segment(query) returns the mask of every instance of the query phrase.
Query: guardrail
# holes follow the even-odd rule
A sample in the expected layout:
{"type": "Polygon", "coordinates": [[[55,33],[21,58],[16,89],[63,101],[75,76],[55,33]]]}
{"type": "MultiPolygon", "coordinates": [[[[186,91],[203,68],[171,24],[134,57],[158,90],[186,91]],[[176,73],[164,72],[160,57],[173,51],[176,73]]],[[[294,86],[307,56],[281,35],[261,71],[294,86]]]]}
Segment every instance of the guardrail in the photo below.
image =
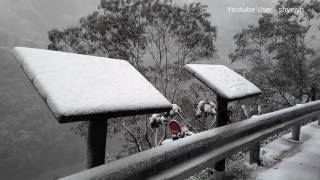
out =
{"type": "Polygon", "coordinates": [[[191,136],[142,152],[90,169],[78,173],[61,179],[62,180],[79,180],[132,179],[181,179],[186,178],[197,172],[208,167],[212,167],[215,163],[240,150],[246,147],[250,148],[250,154],[251,162],[258,162],[259,158],[260,142],[269,136],[287,129],[291,127],[295,127],[307,121],[316,121],[320,115],[320,101],[315,101],[309,103],[296,105],[296,106],[265,114],[235,123],[214,129],[199,133],[195,135],[191,136]]]}

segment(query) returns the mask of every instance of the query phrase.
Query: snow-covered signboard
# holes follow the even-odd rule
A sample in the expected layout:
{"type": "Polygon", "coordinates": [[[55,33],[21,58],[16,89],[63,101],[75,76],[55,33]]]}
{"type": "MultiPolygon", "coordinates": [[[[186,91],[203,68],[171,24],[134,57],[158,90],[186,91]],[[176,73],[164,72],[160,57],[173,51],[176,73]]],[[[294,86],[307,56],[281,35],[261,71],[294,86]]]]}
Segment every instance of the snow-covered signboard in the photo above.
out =
{"type": "Polygon", "coordinates": [[[216,65],[194,64],[188,64],[183,67],[199,80],[205,84],[214,91],[220,96],[229,101],[244,98],[250,96],[261,94],[261,90],[253,84],[240,75],[229,68],[223,65],[216,65]]]}
{"type": "Polygon", "coordinates": [[[14,52],[16,59],[34,86],[60,123],[84,120],[88,120],[131,115],[146,114],[169,111],[172,108],[170,102],[149,82],[132,66],[128,62],[121,60],[62,52],[20,47],[15,47],[14,52]]]}

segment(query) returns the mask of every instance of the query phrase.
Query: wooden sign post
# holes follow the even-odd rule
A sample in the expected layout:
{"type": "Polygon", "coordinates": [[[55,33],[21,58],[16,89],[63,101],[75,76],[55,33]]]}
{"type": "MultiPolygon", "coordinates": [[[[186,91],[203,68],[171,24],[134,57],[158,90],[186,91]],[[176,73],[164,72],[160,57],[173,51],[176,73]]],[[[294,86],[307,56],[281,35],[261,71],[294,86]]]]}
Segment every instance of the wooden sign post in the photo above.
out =
{"type": "Polygon", "coordinates": [[[105,163],[105,156],[107,129],[107,119],[117,117],[166,112],[170,111],[172,105],[165,97],[132,66],[126,61],[107,58],[38,49],[20,47],[16,47],[13,51],[16,59],[25,73],[47,105],[59,123],[64,123],[80,121],[89,121],[87,145],[88,150],[87,155],[88,169],[105,163]]]}
{"type": "MultiPolygon", "coordinates": [[[[263,93],[260,89],[240,75],[229,68],[225,66],[221,65],[216,65],[194,64],[188,64],[183,67],[195,77],[211,89],[216,93],[217,103],[217,115],[216,119],[217,127],[225,126],[229,120],[228,113],[228,102],[237,100],[257,95],[263,93]]],[[[223,159],[215,164],[215,169],[218,171],[225,171],[225,160],[223,159]]]]}

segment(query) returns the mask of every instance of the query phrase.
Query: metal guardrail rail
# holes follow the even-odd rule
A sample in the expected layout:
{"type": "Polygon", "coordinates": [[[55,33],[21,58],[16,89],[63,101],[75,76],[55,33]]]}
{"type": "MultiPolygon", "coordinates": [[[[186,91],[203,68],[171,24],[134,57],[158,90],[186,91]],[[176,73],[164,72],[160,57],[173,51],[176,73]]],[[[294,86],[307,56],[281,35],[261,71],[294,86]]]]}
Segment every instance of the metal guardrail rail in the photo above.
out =
{"type": "Polygon", "coordinates": [[[309,103],[296,105],[296,106],[265,114],[228,125],[203,132],[149,150],[142,152],[90,169],[63,178],[60,180],[80,180],[133,179],[181,179],[186,178],[195,173],[207,167],[212,167],[215,163],[240,150],[246,147],[251,148],[251,154],[252,162],[255,162],[259,158],[260,142],[269,136],[308,121],[312,121],[317,120],[320,115],[320,101],[315,101],[309,103]]]}

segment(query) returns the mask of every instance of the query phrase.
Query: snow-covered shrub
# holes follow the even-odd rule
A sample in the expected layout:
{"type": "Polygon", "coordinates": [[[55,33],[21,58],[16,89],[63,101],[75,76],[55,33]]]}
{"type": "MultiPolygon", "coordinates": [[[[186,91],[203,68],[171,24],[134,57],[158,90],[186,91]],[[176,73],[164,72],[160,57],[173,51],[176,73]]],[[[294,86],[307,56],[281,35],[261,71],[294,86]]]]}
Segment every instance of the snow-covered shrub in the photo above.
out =
{"type": "Polygon", "coordinates": [[[216,105],[214,102],[206,100],[203,100],[199,102],[196,107],[196,117],[201,117],[203,115],[207,115],[205,116],[210,115],[215,116],[216,114],[216,109],[215,111],[216,105]]]}
{"type": "Polygon", "coordinates": [[[172,117],[178,114],[181,114],[181,108],[176,104],[172,104],[172,109],[171,109],[169,114],[170,116],[171,117],[172,117]]]}
{"type": "Polygon", "coordinates": [[[152,115],[149,119],[150,124],[151,128],[158,128],[160,125],[165,123],[166,121],[167,123],[167,120],[163,115],[159,114],[152,114],[152,115]]]}

